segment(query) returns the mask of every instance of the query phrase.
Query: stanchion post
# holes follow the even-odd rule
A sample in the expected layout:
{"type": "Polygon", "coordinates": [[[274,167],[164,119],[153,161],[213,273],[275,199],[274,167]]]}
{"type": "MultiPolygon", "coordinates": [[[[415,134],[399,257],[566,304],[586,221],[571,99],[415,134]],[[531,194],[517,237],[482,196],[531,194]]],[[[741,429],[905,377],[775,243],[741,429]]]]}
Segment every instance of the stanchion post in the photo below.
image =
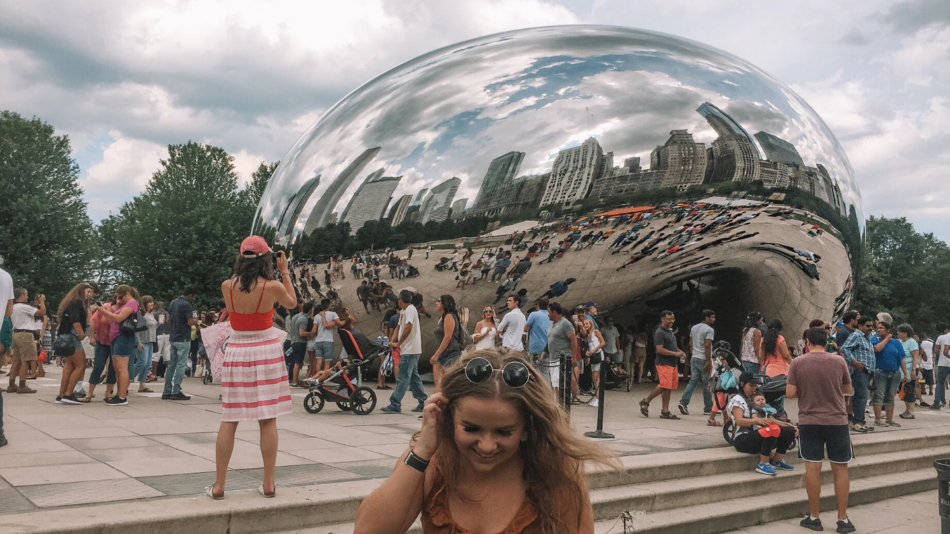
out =
{"type": "Polygon", "coordinates": [[[572,356],[561,354],[559,363],[560,369],[559,385],[560,397],[560,401],[565,412],[570,415],[572,400],[571,386],[572,384],[571,378],[572,374],[572,356]]]}
{"type": "MultiPolygon", "coordinates": [[[[605,372],[601,372],[598,390],[598,403],[597,426],[596,430],[592,432],[586,432],[585,436],[592,438],[603,439],[613,439],[615,435],[603,432],[603,420],[605,404],[605,372]]],[[[609,364],[606,358],[605,358],[601,365],[603,367],[609,364]]]]}

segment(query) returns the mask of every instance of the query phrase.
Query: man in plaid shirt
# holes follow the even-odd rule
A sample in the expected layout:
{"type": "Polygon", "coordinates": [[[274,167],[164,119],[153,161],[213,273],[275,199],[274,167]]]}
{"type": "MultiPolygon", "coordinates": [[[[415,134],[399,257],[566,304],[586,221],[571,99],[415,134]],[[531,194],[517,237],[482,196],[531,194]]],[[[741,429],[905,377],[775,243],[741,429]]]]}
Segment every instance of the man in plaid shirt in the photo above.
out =
{"type": "Polygon", "coordinates": [[[853,387],[853,414],[850,415],[851,429],[857,432],[866,432],[874,429],[865,423],[865,409],[867,401],[870,378],[874,374],[875,366],[875,356],[873,347],[870,341],[870,335],[875,321],[870,317],[861,317],[858,321],[857,328],[847,339],[840,349],[850,367],[853,387]]]}

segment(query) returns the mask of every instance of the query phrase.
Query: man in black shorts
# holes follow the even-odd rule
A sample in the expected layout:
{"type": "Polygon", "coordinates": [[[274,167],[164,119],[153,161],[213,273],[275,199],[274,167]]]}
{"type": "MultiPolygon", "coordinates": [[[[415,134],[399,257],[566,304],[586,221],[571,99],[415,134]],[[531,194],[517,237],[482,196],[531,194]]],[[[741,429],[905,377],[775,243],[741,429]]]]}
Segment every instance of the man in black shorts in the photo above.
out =
{"type": "Polygon", "coordinates": [[[806,330],[807,353],[793,360],[789,368],[786,392],[786,398],[798,398],[800,447],[799,455],[806,463],[805,484],[809,502],[810,514],[801,521],[801,526],[816,531],[823,530],[819,517],[820,505],[820,472],[826,451],[833,473],[838,515],[837,533],[855,532],[855,528],[847,516],[849,489],[848,464],[853,457],[853,450],[851,445],[845,396],[853,393],[848,366],[840,356],[825,352],[827,333],[822,327],[806,330]]]}

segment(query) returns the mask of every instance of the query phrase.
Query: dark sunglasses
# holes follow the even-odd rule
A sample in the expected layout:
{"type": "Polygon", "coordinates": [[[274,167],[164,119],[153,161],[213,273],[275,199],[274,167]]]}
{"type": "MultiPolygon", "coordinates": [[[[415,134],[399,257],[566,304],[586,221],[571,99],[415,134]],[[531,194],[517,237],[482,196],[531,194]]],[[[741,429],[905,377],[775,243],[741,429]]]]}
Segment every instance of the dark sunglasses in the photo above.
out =
{"type": "Polygon", "coordinates": [[[487,381],[492,377],[494,372],[498,371],[502,373],[503,381],[509,386],[516,389],[524,386],[528,381],[530,377],[530,373],[526,365],[520,362],[512,361],[505,365],[503,369],[495,369],[489,361],[484,358],[478,357],[470,360],[465,367],[465,375],[470,382],[477,384],[487,381]]]}

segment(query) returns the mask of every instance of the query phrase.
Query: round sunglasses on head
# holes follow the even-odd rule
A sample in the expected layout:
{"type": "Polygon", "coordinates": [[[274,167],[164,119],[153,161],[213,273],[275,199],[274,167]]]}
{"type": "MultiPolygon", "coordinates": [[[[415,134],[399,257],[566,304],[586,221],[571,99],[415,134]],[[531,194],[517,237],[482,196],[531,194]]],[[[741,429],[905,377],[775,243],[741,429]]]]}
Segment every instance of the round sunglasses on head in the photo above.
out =
{"type": "Polygon", "coordinates": [[[509,387],[516,388],[521,388],[527,383],[530,377],[530,373],[526,365],[521,362],[513,361],[508,363],[501,369],[495,369],[492,365],[486,358],[477,357],[470,360],[465,367],[465,374],[467,379],[474,384],[478,384],[487,381],[492,377],[494,372],[501,372],[503,380],[509,387]]]}

